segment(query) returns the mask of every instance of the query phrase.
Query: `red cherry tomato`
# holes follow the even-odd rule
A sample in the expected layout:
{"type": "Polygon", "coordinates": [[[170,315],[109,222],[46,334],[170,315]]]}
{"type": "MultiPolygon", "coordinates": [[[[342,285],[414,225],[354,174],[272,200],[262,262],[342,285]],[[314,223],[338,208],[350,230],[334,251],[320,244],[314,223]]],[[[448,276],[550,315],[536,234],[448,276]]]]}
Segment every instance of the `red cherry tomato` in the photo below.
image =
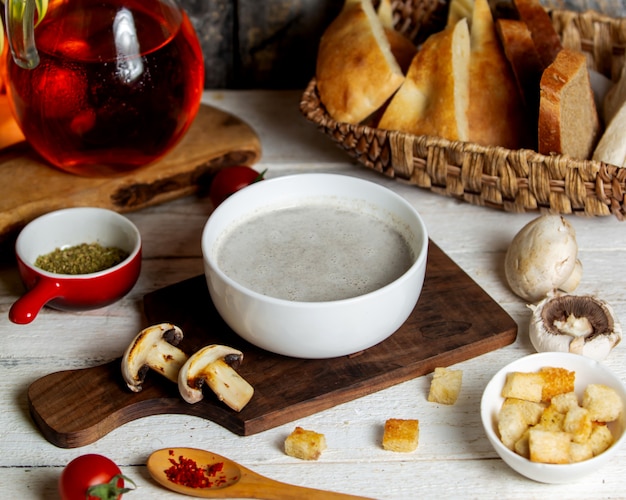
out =
{"type": "Polygon", "coordinates": [[[223,168],[216,173],[210,185],[209,196],[210,200],[215,208],[231,195],[236,192],[253,183],[263,180],[266,171],[260,173],[253,169],[247,166],[232,166],[223,168]]]}
{"type": "Polygon", "coordinates": [[[69,462],[62,472],[59,481],[59,493],[62,500],[107,500],[120,499],[123,494],[132,489],[124,487],[125,480],[133,484],[132,480],[122,475],[118,466],[107,457],[96,454],[87,454],[78,457],[69,462]]]}

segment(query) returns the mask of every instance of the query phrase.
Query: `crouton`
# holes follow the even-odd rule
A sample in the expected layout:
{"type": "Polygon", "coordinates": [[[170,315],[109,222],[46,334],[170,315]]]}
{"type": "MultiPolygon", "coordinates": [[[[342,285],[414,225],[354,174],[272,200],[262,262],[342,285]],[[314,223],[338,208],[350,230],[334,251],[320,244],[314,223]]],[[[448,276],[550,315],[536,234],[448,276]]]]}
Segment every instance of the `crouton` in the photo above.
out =
{"type": "Polygon", "coordinates": [[[518,441],[515,442],[513,450],[519,455],[528,459],[530,458],[529,441],[529,435],[530,429],[527,429],[518,441]]]}
{"type": "Polygon", "coordinates": [[[544,382],[544,377],[539,373],[512,372],[508,374],[501,395],[505,398],[514,398],[537,402],[541,402],[544,382]]]}
{"type": "Polygon", "coordinates": [[[563,431],[563,423],[565,419],[565,414],[559,412],[554,406],[550,405],[545,409],[540,418],[537,426],[543,430],[555,432],[559,431],[563,431]]]}
{"type": "Polygon", "coordinates": [[[579,403],[578,398],[575,392],[569,392],[561,394],[555,396],[551,399],[550,404],[555,407],[556,410],[562,413],[567,413],[570,409],[579,407],[579,403]]]}
{"type": "Polygon", "coordinates": [[[571,439],[569,433],[557,431],[555,432],[536,429],[530,429],[528,437],[529,443],[529,452],[531,461],[551,464],[565,464],[570,462],[570,445],[571,439]]]}
{"type": "Polygon", "coordinates": [[[285,453],[290,456],[304,460],[316,460],[320,457],[322,452],[326,449],[326,441],[324,435],[316,432],[304,429],[300,427],[296,427],[292,433],[286,438],[284,443],[285,453]]]}
{"type": "Polygon", "coordinates": [[[591,447],[594,456],[598,455],[603,452],[607,449],[613,444],[614,438],[609,428],[605,425],[594,425],[588,442],[591,447]]]}
{"type": "Polygon", "coordinates": [[[452,405],[456,402],[462,386],[462,370],[453,370],[446,368],[437,367],[435,368],[428,396],[428,401],[448,405],[452,405]]]}
{"type": "Polygon", "coordinates": [[[562,394],[572,392],[574,392],[575,372],[567,370],[563,368],[551,367],[545,367],[540,370],[540,373],[543,378],[542,396],[541,397],[543,402],[550,402],[553,397],[562,394]]]}
{"type": "Polygon", "coordinates": [[[411,452],[417,449],[419,441],[419,421],[414,419],[396,419],[392,418],[385,421],[384,433],[382,443],[382,447],[386,450],[397,452],[411,452]]]}
{"type": "Polygon", "coordinates": [[[506,447],[513,450],[517,441],[522,437],[529,427],[529,425],[524,417],[523,409],[521,405],[509,404],[504,404],[499,411],[497,422],[498,428],[498,432],[503,443],[506,447]]]}
{"type": "Polygon", "coordinates": [[[580,462],[588,459],[593,457],[593,453],[592,448],[589,442],[584,443],[570,442],[570,462],[580,462]]]}
{"type": "Polygon", "coordinates": [[[565,415],[562,426],[564,431],[570,433],[573,441],[577,443],[584,443],[589,439],[592,429],[592,422],[588,410],[580,407],[576,407],[570,409],[565,415]]]}
{"type": "Polygon", "coordinates": [[[502,406],[514,405],[518,407],[521,413],[521,417],[527,425],[534,425],[538,423],[546,407],[545,404],[513,398],[506,398],[502,406]]]}
{"type": "Polygon", "coordinates": [[[618,393],[612,388],[602,384],[589,384],[584,391],[582,401],[582,406],[588,410],[593,421],[600,422],[609,422],[617,420],[623,410],[623,406],[622,401],[618,393]]]}

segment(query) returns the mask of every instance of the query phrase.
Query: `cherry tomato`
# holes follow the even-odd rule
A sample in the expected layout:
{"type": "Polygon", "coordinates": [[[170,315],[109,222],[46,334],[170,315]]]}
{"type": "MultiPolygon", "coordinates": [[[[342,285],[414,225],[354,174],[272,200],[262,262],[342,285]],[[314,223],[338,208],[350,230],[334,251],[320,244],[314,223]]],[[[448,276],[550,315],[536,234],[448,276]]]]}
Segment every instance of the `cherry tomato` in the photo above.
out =
{"type": "Polygon", "coordinates": [[[111,460],[104,456],[96,454],[87,454],[78,457],[69,462],[62,472],[59,481],[59,491],[61,500],[107,500],[120,499],[123,494],[132,489],[124,487],[125,480],[134,485],[133,481],[122,475],[118,466],[111,460]]]}
{"type": "Polygon", "coordinates": [[[216,173],[210,185],[209,197],[215,209],[220,204],[228,197],[235,192],[249,185],[258,181],[263,180],[265,171],[260,173],[250,167],[241,165],[243,166],[232,166],[223,168],[216,173]]]}

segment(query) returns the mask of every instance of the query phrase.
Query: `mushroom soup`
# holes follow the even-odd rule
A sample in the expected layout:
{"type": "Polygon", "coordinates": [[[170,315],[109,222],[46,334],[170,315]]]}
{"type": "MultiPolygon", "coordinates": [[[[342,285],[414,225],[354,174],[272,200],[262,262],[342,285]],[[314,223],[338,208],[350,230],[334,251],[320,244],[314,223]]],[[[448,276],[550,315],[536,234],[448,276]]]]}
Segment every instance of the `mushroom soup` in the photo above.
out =
{"type": "Polygon", "coordinates": [[[311,202],[303,205],[281,208],[257,214],[244,220],[222,235],[216,245],[216,258],[219,268],[230,278],[253,291],[273,297],[292,301],[315,302],[341,300],[369,293],[391,283],[407,271],[415,261],[414,253],[400,230],[393,224],[357,208],[336,204],[311,202]]]}

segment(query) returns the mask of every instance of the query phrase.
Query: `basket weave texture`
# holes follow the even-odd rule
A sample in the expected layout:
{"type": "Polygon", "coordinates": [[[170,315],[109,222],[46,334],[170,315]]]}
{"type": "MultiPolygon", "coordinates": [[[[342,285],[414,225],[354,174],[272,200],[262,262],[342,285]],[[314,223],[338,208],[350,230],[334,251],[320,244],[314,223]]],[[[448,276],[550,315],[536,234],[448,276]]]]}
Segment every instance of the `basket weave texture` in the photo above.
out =
{"type": "MultiPolygon", "coordinates": [[[[331,118],[322,104],[313,77],[303,94],[299,108],[304,116],[364,166],[439,194],[456,198],[469,203],[516,213],[531,212],[601,216],[613,215],[622,221],[626,216],[626,169],[592,160],[581,161],[562,155],[547,156],[528,149],[512,150],[500,147],[487,147],[472,143],[448,140],[430,136],[417,136],[406,133],[338,122],[331,118]]],[[[589,68],[617,81],[624,65],[626,40],[626,18],[615,19],[592,11],[582,13],[562,10],[550,10],[552,21],[565,47],[581,51],[587,56],[589,68]]],[[[442,4],[436,1],[414,0],[394,3],[396,29],[415,40],[418,35],[424,36],[427,19],[432,19],[442,4]]]]}

